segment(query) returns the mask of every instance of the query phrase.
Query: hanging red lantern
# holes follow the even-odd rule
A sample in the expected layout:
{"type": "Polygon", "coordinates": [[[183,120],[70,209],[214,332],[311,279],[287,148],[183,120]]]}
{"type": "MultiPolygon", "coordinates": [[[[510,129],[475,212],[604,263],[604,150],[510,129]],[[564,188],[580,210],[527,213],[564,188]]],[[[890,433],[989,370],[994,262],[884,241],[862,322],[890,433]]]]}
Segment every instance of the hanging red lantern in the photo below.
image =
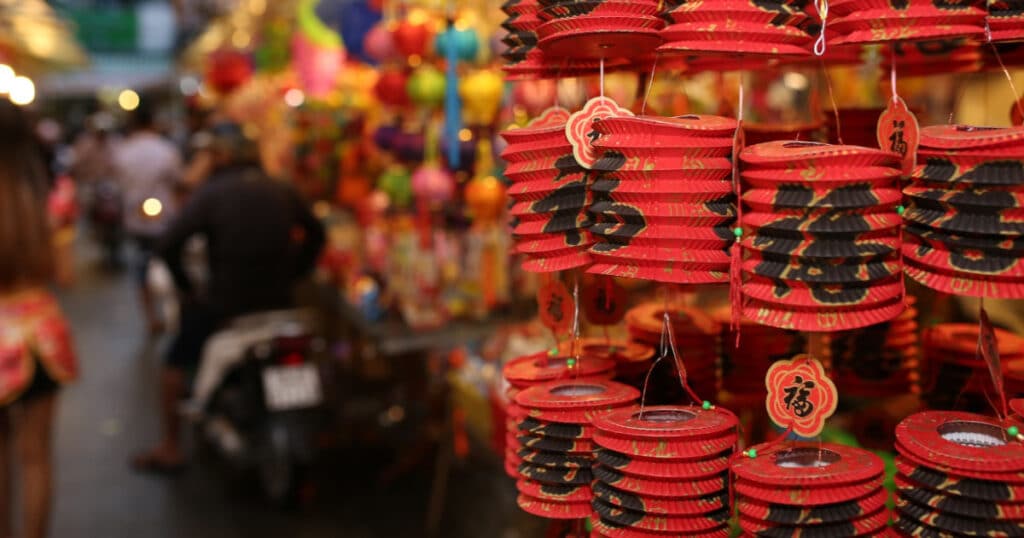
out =
{"type": "Polygon", "coordinates": [[[385,104],[396,106],[404,106],[409,104],[409,97],[406,89],[408,81],[408,77],[403,71],[395,69],[396,70],[386,70],[381,72],[374,90],[378,99],[385,104]]]}
{"type": "Polygon", "coordinates": [[[410,56],[417,55],[421,56],[425,54],[431,38],[431,33],[425,23],[415,23],[407,20],[400,23],[395,29],[393,33],[394,44],[398,51],[406,56],[410,56]]]}
{"type": "Polygon", "coordinates": [[[252,76],[253,68],[248,56],[240,52],[231,50],[224,50],[211,53],[205,76],[206,83],[221,95],[229,93],[243,84],[252,76]]]}

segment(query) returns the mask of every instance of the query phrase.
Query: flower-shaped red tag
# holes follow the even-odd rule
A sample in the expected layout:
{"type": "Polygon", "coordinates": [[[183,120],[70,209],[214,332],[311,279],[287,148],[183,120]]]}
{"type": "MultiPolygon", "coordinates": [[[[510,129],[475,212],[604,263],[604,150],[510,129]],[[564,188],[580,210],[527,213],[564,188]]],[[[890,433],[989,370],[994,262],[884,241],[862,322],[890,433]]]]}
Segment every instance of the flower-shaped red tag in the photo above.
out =
{"type": "Polygon", "coordinates": [[[903,170],[904,176],[910,176],[915,166],[918,147],[920,143],[920,128],[916,118],[901,97],[893,96],[884,112],[880,115],[877,130],[877,138],[882,150],[899,154],[903,160],[903,170]]]}
{"type": "Polygon", "coordinates": [[[594,122],[610,117],[635,116],[632,112],[620,106],[609,98],[600,96],[588,101],[581,110],[574,113],[570,116],[566,126],[566,135],[573,147],[574,156],[579,164],[584,168],[591,169],[599,156],[599,151],[591,145],[601,135],[593,128],[594,122]]]}
{"type": "Polygon", "coordinates": [[[550,277],[539,289],[537,295],[538,308],[541,321],[546,326],[556,335],[567,335],[572,326],[574,309],[574,300],[566,287],[558,278],[550,277]]]}
{"type": "Polygon", "coordinates": [[[581,302],[587,320],[596,325],[613,325],[622,320],[625,315],[628,300],[627,291],[610,276],[600,276],[584,283],[581,293],[581,302]]]}
{"type": "Polygon", "coordinates": [[[766,376],[766,385],[768,392],[766,403],[768,413],[773,422],[784,428],[792,428],[793,432],[802,437],[816,437],[821,433],[826,419],[835,412],[838,401],[838,392],[832,380],[828,378],[821,363],[817,360],[806,355],[799,355],[790,360],[777,361],[770,367],[766,376]]]}

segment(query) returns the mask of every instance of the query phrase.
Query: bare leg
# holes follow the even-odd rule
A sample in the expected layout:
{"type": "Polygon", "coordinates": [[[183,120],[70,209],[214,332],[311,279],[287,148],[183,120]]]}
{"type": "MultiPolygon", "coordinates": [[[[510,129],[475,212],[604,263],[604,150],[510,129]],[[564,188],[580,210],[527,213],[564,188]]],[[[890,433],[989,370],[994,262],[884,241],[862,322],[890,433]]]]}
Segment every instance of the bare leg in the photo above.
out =
{"type": "Polygon", "coordinates": [[[46,538],[47,534],[51,506],[52,480],[52,432],[56,393],[34,397],[22,404],[22,411],[15,429],[17,460],[21,466],[24,519],[24,538],[46,538]]]}
{"type": "Polygon", "coordinates": [[[185,391],[185,373],[181,369],[172,367],[164,367],[161,373],[160,386],[160,403],[162,439],[159,445],[150,451],[136,456],[133,464],[138,468],[147,470],[175,470],[183,464],[185,459],[180,440],[181,423],[178,413],[178,404],[185,391]]]}
{"type": "Polygon", "coordinates": [[[8,407],[0,407],[0,538],[13,538],[13,527],[11,513],[12,503],[11,472],[11,463],[9,447],[11,443],[11,430],[9,416],[10,412],[8,407]]]}

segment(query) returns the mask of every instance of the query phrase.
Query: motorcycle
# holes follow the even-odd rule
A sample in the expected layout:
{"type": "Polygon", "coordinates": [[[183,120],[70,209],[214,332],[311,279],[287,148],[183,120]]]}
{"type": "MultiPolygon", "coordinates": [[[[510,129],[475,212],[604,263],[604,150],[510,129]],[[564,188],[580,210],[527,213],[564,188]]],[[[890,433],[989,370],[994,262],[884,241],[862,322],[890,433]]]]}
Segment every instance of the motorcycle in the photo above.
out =
{"type": "Polygon", "coordinates": [[[324,341],[311,335],[308,313],[301,311],[280,311],[252,315],[238,319],[212,337],[205,348],[187,413],[197,426],[201,438],[239,472],[255,471],[265,495],[274,504],[285,505],[297,501],[308,470],[317,457],[316,439],[325,426],[328,418],[325,394],[323,361],[318,358],[325,348],[324,341]]]}

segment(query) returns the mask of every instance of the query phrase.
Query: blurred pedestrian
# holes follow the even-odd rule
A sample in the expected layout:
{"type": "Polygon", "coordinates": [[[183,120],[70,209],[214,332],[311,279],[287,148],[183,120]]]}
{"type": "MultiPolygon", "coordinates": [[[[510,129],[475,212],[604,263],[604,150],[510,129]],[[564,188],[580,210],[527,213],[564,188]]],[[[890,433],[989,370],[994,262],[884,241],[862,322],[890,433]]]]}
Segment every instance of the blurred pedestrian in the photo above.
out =
{"type": "Polygon", "coordinates": [[[260,169],[258,144],[246,137],[237,123],[220,123],[210,129],[211,139],[209,148],[213,161],[213,172],[198,188],[159,243],[157,254],[166,261],[181,297],[181,320],[179,330],[168,351],[160,382],[161,401],[162,439],[155,448],[136,457],[133,462],[137,469],[165,472],[179,470],[186,460],[180,441],[178,406],[186,391],[187,373],[196,369],[206,342],[226,321],[245,314],[291,308],[294,283],[312,271],[325,242],[325,230],[293,186],[271,178],[260,169]],[[202,292],[186,270],[184,255],[189,238],[205,236],[209,281],[202,292]]]}
{"type": "Polygon", "coordinates": [[[69,330],[57,302],[46,287],[67,273],[66,268],[57,267],[52,231],[47,214],[47,171],[24,111],[5,100],[0,100],[0,537],[13,537],[14,475],[20,476],[19,488],[23,535],[27,538],[45,538],[47,531],[51,502],[51,435],[58,386],[76,378],[77,368],[69,330]]]}
{"type": "Polygon", "coordinates": [[[87,127],[75,140],[72,151],[72,158],[69,173],[82,190],[87,194],[87,209],[88,219],[93,233],[103,249],[105,256],[105,265],[110,269],[119,269],[121,265],[121,249],[123,230],[123,204],[120,185],[116,173],[113,150],[115,143],[112,136],[113,119],[103,113],[98,113],[89,120],[87,127]]]}
{"type": "Polygon", "coordinates": [[[175,145],[157,132],[152,112],[144,103],[134,112],[131,126],[132,132],[115,150],[115,166],[121,187],[124,204],[124,228],[138,249],[136,274],[141,303],[150,333],[155,334],[163,331],[165,324],[158,311],[154,297],[148,285],[147,275],[150,257],[157,241],[177,212],[175,189],[182,178],[183,170],[182,159],[175,145]]]}

